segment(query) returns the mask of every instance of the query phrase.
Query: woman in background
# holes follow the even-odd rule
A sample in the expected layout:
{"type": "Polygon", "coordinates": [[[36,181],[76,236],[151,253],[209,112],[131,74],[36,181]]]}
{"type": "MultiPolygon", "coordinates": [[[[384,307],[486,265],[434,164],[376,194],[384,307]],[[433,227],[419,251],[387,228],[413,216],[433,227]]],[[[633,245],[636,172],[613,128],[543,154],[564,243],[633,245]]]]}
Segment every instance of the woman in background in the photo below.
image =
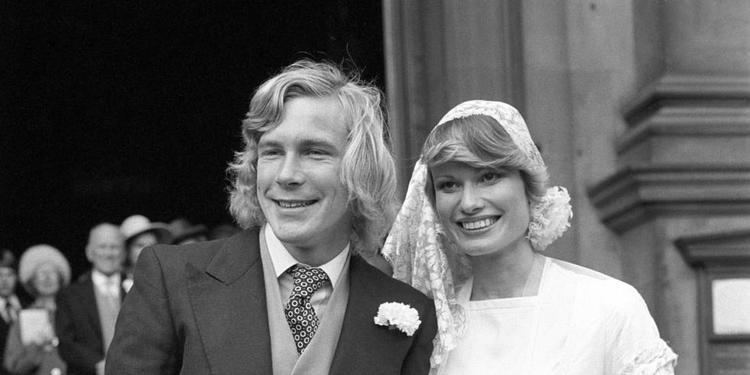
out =
{"type": "Polygon", "coordinates": [[[19,278],[24,288],[36,299],[28,308],[21,311],[17,321],[11,326],[6,345],[4,360],[4,366],[12,374],[64,375],[66,370],[65,364],[58,355],[57,348],[58,341],[54,329],[55,297],[61,288],[68,284],[70,280],[71,270],[68,262],[61,252],[49,245],[37,245],[29,248],[23,253],[19,263],[19,278]]]}
{"type": "Polygon", "coordinates": [[[672,374],[677,357],[660,337],[656,326],[641,295],[630,285],[587,268],[544,256],[541,252],[567,229],[572,212],[567,191],[560,187],[548,188],[547,169],[521,115],[511,106],[501,102],[469,101],[454,107],[439,123],[428,136],[412,176],[405,201],[383,249],[383,254],[393,265],[395,277],[412,285],[434,299],[438,316],[439,330],[432,359],[433,374],[557,374],[576,375],[672,374]]]}

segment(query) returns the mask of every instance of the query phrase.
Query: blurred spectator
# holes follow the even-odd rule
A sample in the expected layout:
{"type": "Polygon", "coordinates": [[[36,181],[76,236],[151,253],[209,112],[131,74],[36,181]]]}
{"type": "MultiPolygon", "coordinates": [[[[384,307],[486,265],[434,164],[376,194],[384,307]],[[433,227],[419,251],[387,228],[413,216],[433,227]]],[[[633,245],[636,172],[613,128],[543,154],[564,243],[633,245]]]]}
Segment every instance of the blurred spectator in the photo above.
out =
{"type": "Polygon", "coordinates": [[[68,375],[100,375],[104,373],[105,354],[111,341],[119,308],[125,292],[122,288],[122,267],[125,256],[124,239],[119,227],[108,223],[102,223],[91,229],[86,250],[87,259],[92,263],[92,271],[84,275],[76,282],[61,291],[57,299],[56,326],[59,342],[59,353],[68,366],[68,375]]]}
{"type": "Polygon", "coordinates": [[[173,237],[172,244],[178,245],[206,241],[207,239],[207,234],[208,230],[206,226],[201,224],[195,225],[191,224],[186,218],[178,218],[170,222],[169,227],[173,237]]]}
{"type": "Polygon", "coordinates": [[[170,243],[172,239],[171,233],[166,224],[157,222],[152,222],[146,217],[142,215],[132,215],[125,219],[121,224],[120,229],[125,239],[125,246],[127,250],[127,258],[124,266],[126,277],[123,285],[126,293],[132,285],[132,274],[139,255],[144,248],[159,243],[170,243]]]}
{"type": "MultiPolygon", "coordinates": [[[[3,248],[0,252],[0,317],[0,355],[4,355],[5,347],[9,329],[13,321],[17,319],[17,314],[21,309],[21,305],[15,292],[17,276],[15,266],[15,257],[11,251],[3,248]]],[[[0,375],[8,374],[4,367],[0,367],[0,375]]]]}
{"type": "Polygon", "coordinates": [[[71,270],[68,262],[61,252],[52,246],[42,244],[30,247],[22,255],[19,264],[19,279],[23,286],[35,300],[27,309],[21,310],[16,321],[11,325],[5,350],[4,365],[11,374],[26,375],[48,375],[52,374],[61,375],[65,374],[66,366],[60,357],[57,350],[58,341],[54,329],[55,297],[61,288],[69,284],[71,275],[71,270]]]}
{"type": "Polygon", "coordinates": [[[238,227],[227,223],[223,223],[213,227],[210,231],[208,237],[209,240],[213,240],[231,237],[235,234],[241,231],[238,227]]]}

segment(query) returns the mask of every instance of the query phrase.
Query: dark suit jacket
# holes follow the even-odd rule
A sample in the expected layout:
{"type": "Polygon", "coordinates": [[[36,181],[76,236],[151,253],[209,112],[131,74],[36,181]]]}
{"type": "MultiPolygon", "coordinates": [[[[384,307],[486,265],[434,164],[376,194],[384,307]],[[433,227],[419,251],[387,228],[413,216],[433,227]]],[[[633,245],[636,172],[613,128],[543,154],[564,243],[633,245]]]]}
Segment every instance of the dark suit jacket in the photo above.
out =
{"type": "MultiPolygon", "coordinates": [[[[86,273],[75,282],[59,292],[56,298],[57,309],[55,316],[55,327],[59,342],[58,350],[61,357],[68,365],[68,375],[96,375],[95,368],[96,363],[104,359],[103,342],[101,326],[94,288],[90,273],[86,273]]],[[[125,295],[121,289],[121,296],[125,295]]]]}
{"type": "MultiPolygon", "coordinates": [[[[6,348],[7,338],[11,324],[7,322],[0,316],[0,360],[4,360],[5,346],[6,348]]],[[[8,375],[9,373],[2,364],[4,362],[0,362],[0,375],[8,375]]]]}
{"type": "MultiPolygon", "coordinates": [[[[263,273],[259,250],[257,229],[243,232],[228,239],[180,246],[159,245],[145,249],[140,256],[135,274],[135,283],[124,303],[119,316],[114,339],[109,351],[106,363],[108,375],[135,374],[272,374],[271,352],[263,273]]],[[[355,256],[350,261],[350,286],[349,299],[336,352],[332,361],[330,374],[424,374],[428,372],[433,339],[437,328],[433,302],[417,291],[389,277],[355,256]],[[403,302],[417,309],[423,324],[412,337],[374,324],[373,320],[380,304],[386,302],[403,302]]]]}
{"type": "MultiPolygon", "coordinates": [[[[7,342],[7,337],[12,323],[7,322],[0,316],[0,375],[6,375],[10,374],[3,365],[5,349],[7,342]]],[[[25,305],[21,302],[22,306],[25,305]]]]}

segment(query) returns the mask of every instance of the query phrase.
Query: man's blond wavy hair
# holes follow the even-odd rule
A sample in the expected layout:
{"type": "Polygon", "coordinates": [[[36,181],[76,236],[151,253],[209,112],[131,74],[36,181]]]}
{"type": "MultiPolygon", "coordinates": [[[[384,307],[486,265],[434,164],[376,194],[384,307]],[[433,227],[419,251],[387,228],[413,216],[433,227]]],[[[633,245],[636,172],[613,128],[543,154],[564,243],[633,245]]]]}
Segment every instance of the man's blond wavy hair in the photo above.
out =
{"type": "Polygon", "coordinates": [[[282,118],[285,103],[294,98],[303,97],[333,97],[341,104],[348,131],[347,141],[339,175],[340,180],[348,192],[348,207],[354,218],[351,239],[353,247],[358,252],[373,252],[378,249],[392,223],[398,208],[395,165],[390,149],[385,138],[385,116],[381,106],[382,92],[374,85],[362,81],[356,73],[347,75],[341,68],[330,63],[301,60],[288,66],[279,74],[269,79],[257,89],[250,103],[250,108],[242,124],[244,150],[235,154],[235,158],[227,170],[232,182],[229,200],[229,209],[239,226],[246,229],[264,224],[265,217],[259,205],[256,188],[257,144],[262,135],[278,126],[282,118]]]}

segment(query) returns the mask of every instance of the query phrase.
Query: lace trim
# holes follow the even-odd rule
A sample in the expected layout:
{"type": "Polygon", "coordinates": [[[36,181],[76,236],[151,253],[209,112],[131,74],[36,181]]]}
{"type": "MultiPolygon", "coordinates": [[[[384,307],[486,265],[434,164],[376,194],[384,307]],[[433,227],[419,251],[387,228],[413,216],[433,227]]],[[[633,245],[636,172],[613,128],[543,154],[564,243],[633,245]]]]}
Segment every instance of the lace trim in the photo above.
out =
{"type": "Polygon", "coordinates": [[[677,356],[663,340],[659,339],[656,345],[639,353],[618,375],[673,375],[677,360],[677,356]]]}

